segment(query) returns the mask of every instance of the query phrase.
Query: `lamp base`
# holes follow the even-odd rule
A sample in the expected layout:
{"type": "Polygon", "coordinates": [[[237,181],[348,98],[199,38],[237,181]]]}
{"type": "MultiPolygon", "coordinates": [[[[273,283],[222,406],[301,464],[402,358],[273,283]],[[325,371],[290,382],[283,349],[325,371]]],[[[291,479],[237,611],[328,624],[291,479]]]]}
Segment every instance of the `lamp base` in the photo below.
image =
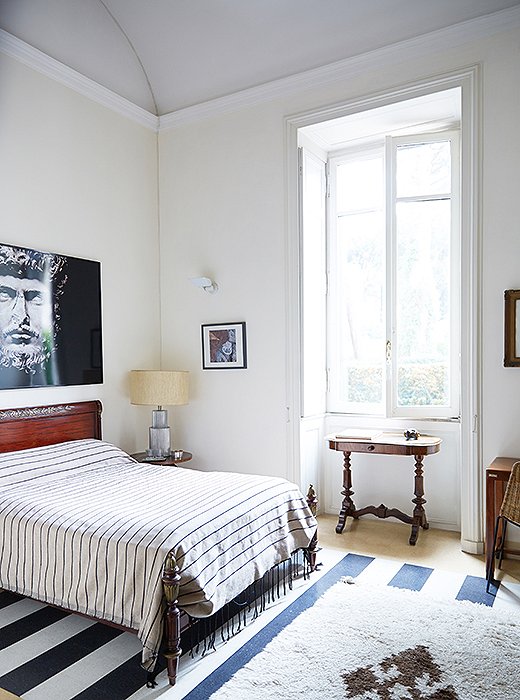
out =
{"type": "Polygon", "coordinates": [[[147,457],[152,460],[158,460],[165,459],[171,455],[171,446],[170,429],[168,425],[168,416],[166,410],[154,410],[152,413],[152,425],[149,429],[149,447],[147,450],[147,457]]]}

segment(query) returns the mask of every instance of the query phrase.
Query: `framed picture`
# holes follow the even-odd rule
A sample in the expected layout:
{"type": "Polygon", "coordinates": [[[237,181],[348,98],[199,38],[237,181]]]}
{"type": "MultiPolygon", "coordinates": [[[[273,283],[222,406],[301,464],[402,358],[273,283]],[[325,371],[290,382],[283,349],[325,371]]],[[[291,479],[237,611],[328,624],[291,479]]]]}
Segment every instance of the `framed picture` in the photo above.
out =
{"type": "Polygon", "coordinates": [[[49,386],[65,386],[103,383],[101,313],[101,267],[99,262],[0,243],[0,390],[49,386]]]}
{"type": "Polygon", "coordinates": [[[504,310],[505,308],[504,331],[504,366],[509,367],[520,366],[520,290],[506,290],[504,294],[505,301],[504,310]]]}
{"type": "Polygon", "coordinates": [[[244,321],[235,323],[205,324],[201,326],[202,332],[202,369],[239,369],[247,367],[246,343],[246,325],[244,321]]]}

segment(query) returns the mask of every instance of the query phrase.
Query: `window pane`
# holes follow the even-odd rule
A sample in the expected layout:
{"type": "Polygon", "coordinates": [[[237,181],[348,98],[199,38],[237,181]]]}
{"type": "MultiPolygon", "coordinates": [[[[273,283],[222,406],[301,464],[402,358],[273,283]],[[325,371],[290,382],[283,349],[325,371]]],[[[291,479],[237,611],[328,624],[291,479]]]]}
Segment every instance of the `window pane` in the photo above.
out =
{"type": "Polygon", "coordinates": [[[449,141],[436,142],[410,145],[397,146],[396,166],[397,196],[402,197],[443,194],[451,192],[451,168],[450,145],[449,141]]]}
{"type": "Polygon", "coordinates": [[[340,347],[339,375],[340,395],[344,401],[351,403],[380,404],[383,399],[384,333],[385,327],[383,293],[385,267],[384,262],[384,225],[382,212],[361,214],[339,217],[337,226],[338,300],[337,331],[340,347]]]}
{"type": "Polygon", "coordinates": [[[382,208],[383,188],[383,158],[379,157],[347,162],[337,166],[337,208],[338,212],[358,211],[382,208]]]}
{"type": "Polygon", "coordinates": [[[450,200],[439,200],[410,203],[398,203],[397,208],[397,263],[396,298],[397,342],[396,353],[398,381],[397,402],[399,406],[449,405],[450,315],[450,200]]]}

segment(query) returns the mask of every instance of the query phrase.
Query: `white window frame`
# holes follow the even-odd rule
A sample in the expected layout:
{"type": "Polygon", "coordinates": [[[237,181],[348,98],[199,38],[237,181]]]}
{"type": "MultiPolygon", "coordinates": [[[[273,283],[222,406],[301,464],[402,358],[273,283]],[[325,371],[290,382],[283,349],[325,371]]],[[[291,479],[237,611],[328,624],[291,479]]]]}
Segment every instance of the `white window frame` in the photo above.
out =
{"type": "MultiPolygon", "coordinates": [[[[460,263],[460,139],[458,131],[450,130],[403,137],[387,137],[386,144],[388,219],[387,222],[387,234],[390,238],[391,252],[387,259],[392,271],[396,269],[395,251],[396,231],[396,205],[398,201],[424,201],[428,199],[435,201],[439,196],[408,198],[398,198],[396,194],[396,159],[395,154],[399,146],[417,143],[429,143],[449,140],[451,144],[451,193],[444,193],[451,197],[450,302],[450,330],[451,336],[450,353],[450,403],[446,406],[397,406],[397,382],[391,382],[390,390],[387,394],[387,415],[394,417],[458,418],[460,414],[460,288],[461,284],[460,263]]],[[[396,307],[396,285],[391,276],[387,274],[387,285],[391,285],[387,292],[390,303],[388,318],[390,326],[387,336],[391,343],[391,347],[395,347],[396,335],[395,311],[396,307]]],[[[397,366],[396,353],[391,353],[391,377],[397,376],[397,366]]]]}
{"type": "MultiPolygon", "coordinates": [[[[286,263],[286,356],[287,440],[286,461],[290,478],[299,483],[302,476],[301,424],[299,416],[300,398],[300,338],[299,313],[294,312],[300,305],[299,245],[300,235],[298,226],[297,151],[299,133],[305,128],[330,119],[343,117],[412,98],[454,88],[461,89],[461,163],[462,179],[461,198],[465,205],[461,209],[461,276],[462,280],[461,319],[461,411],[460,424],[461,478],[460,482],[461,504],[461,541],[463,551],[474,554],[483,553],[482,503],[482,364],[481,360],[482,344],[481,322],[482,302],[482,66],[477,63],[409,82],[404,82],[396,87],[359,97],[348,98],[335,105],[309,109],[286,117],[286,195],[289,205],[287,209],[286,263]]],[[[318,484],[319,464],[317,462],[314,483],[318,484]]]]}
{"type": "MultiPolygon", "coordinates": [[[[384,415],[386,398],[384,392],[381,404],[369,406],[342,400],[338,393],[339,383],[337,376],[339,364],[339,342],[337,325],[334,321],[337,317],[337,303],[338,295],[335,289],[339,280],[338,269],[332,262],[332,256],[337,248],[337,207],[336,202],[337,180],[337,165],[343,162],[350,157],[354,157],[358,160],[369,159],[375,155],[380,156],[384,159],[384,142],[380,143],[330,154],[328,161],[329,194],[328,201],[327,232],[327,277],[328,281],[327,292],[327,411],[334,413],[374,415],[384,415]]],[[[387,384],[383,383],[383,393],[387,384]]]]}
{"type": "Polygon", "coordinates": [[[388,418],[458,418],[460,414],[460,289],[461,282],[460,257],[461,238],[460,233],[460,136],[457,130],[445,130],[434,132],[395,137],[387,136],[384,143],[329,155],[330,189],[328,223],[329,251],[336,251],[336,223],[337,219],[336,200],[336,167],[348,157],[369,158],[376,154],[383,155],[385,166],[385,203],[386,209],[385,244],[386,267],[385,300],[386,338],[387,361],[384,373],[382,402],[371,406],[346,402],[338,394],[339,383],[334,378],[339,366],[338,329],[333,321],[337,316],[335,285],[339,276],[333,260],[329,258],[327,262],[329,283],[327,335],[329,384],[327,394],[327,410],[332,413],[384,416],[388,418]],[[396,204],[400,201],[414,201],[437,200],[439,196],[422,196],[414,198],[396,198],[396,153],[399,146],[408,144],[447,141],[451,141],[451,193],[443,193],[451,198],[450,323],[451,340],[450,347],[450,400],[448,406],[397,406],[397,383],[392,380],[397,376],[397,359],[391,348],[396,346],[396,281],[394,277],[396,266],[396,204]]]}
{"type": "Polygon", "coordinates": [[[300,253],[300,260],[302,283],[300,294],[302,302],[301,313],[302,346],[301,357],[301,416],[322,415],[326,410],[326,376],[327,370],[326,343],[321,340],[320,347],[314,347],[313,352],[309,353],[306,338],[307,333],[318,333],[321,339],[326,338],[327,328],[327,270],[326,191],[327,186],[326,167],[326,154],[318,155],[307,148],[300,147],[298,152],[299,166],[299,195],[300,209],[299,213],[302,238],[302,245],[300,253]],[[320,190],[318,198],[313,191],[315,207],[320,199],[322,220],[319,232],[313,228],[315,221],[307,222],[304,192],[306,185],[306,174],[310,168],[320,175],[320,190]],[[312,312],[306,302],[307,295],[313,295],[312,312]],[[310,263],[306,258],[308,254],[313,256],[310,263]]]}

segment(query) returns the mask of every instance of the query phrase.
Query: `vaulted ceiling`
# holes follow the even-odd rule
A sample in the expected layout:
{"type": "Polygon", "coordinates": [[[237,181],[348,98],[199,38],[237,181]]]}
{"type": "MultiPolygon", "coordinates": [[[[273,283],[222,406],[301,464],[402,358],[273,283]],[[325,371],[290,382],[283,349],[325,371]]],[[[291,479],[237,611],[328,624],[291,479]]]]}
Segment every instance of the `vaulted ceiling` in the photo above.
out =
{"type": "Polygon", "coordinates": [[[155,115],[162,115],[338,61],[518,5],[520,0],[0,0],[0,28],[33,47],[155,115]]]}

